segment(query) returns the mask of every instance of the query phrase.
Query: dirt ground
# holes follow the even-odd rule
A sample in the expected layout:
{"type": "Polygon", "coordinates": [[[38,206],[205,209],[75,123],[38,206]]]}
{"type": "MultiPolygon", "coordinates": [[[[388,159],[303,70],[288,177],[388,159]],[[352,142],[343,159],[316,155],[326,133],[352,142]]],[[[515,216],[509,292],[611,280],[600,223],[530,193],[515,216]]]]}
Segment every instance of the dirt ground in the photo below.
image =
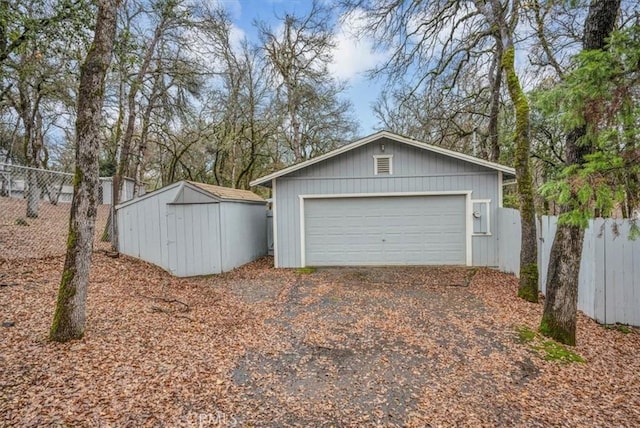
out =
{"type": "Polygon", "coordinates": [[[46,341],[62,262],[60,257],[31,260],[0,260],[0,322],[14,322],[12,327],[0,327],[0,426],[496,426],[640,426],[640,358],[640,335],[637,329],[607,329],[580,315],[578,345],[573,351],[586,360],[583,364],[546,360],[544,354],[518,336],[523,327],[536,330],[542,304],[530,304],[515,298],[517,283],[513,277],[488,269],[448,268],[330,268],[308,273],[273,268],[269,257],[220,276],[176,279],[156,267],[125,257],[114,260],[96,252],[89,291],[87,331],[84,340],[63,345],[46,341]]]}

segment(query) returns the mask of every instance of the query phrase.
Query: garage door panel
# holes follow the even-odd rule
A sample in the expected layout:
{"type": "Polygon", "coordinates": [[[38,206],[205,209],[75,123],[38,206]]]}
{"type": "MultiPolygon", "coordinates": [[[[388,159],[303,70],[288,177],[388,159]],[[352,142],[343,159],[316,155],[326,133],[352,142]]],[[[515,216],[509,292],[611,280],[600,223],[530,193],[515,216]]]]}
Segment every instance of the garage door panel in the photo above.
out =
{"type": "Polygon", "coordinates": [[[375,197],[356,198],[306,199],[305,204],[305,256],[307,265],[364,265],[387,264],[464,264],[466,247],[465,218],[465,196],[447,196],[375,197]]]}

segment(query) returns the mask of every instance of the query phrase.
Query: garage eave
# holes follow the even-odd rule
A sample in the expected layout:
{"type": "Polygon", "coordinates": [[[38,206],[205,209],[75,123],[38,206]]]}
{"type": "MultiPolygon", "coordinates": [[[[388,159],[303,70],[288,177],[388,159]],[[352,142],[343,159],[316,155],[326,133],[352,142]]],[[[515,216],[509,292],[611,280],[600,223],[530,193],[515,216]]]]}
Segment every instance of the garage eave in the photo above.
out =
{"type": "Polygon", "coordinates": [[[305,168],[375,141],[384,138],[443,155],[502,172],[507,179],[515,177],[515,169],[493,162],[425,143],[387,131],[380,131],[346,145],[325,154],[289,167],[283,169],[257,179],[250,182],[250,186],[259,186],[270,187],[272,180],[305,168]]]}

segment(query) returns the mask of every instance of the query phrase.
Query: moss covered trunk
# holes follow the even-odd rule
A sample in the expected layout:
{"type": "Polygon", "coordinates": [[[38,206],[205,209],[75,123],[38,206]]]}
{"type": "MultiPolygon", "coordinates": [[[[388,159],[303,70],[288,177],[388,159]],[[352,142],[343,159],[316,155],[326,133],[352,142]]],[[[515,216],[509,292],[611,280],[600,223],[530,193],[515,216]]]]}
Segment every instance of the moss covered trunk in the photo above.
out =
{"type": "Polygon", "coordinates": [[[512,44],[508,43],[503,53],[502,64],[510,97],[514,105],[516,122],[514,134],[515,158],[515,166],[517,182],[517,188],[521,218],[521,236],[520,273],[518,296],[532,302],[538,302],[538,279],[536,226],[532,180],[529,163],[530,151],[530,110],[527,98],[523,91],[515,69],[515,50],[512,44]]]}
{"type": "MultiPolygon", "coordinates": [[[[550,256],[544,310],[539,331],[545,335],[566,344],[576,345],[576,331],[578,282],[584,233],[580,227],[561,223],[557,228],[550,256]]],[[[620,6],[620,0],[592,0],[584,27],[583,50],[605,49],[607,39],[613,30],[620,6]]],[[[566,135],[565,153],[567,166],[584,164],[586,155],[595,150],[595,143],[589,136],[588,128],[595,126],[594,119],[589,117],[588,103],[598,101],[586,99],[584,111],[580,113],[584,120],[584,124],[575,128],[566,135]]],[[[571,211],[572,207],[561,206],[561,214],[571,211]]],[[[576,200],[578,195],[572,195],[576,200]]]]}
{"type": "Polygon", "coordinates": [[[500,154],[499,125],[499,118],[501,101],[500,97],[502,88],[502,72],[503,48],[500,40],[498,38],[496,45],[496,50],[494,53],[494,58],[495,70],[489,75],[489,79],[491,92],[488,130],[490,146],[488,160],[495,162],[499,162],[500,154]]]}
{"type": "Polygon", "coordinates": [[[544,335],[565,344],[576,345],[576,322],[578,287],[578,275],[580,267],[584,230],[577,226],[560,225],[556,232],[555,240],[551,249],[548,271],[544,311],[539,331],[544,335]]]}
{"type": "MultiPolygon", "coordinates": [[[[544,335],[565,344],[572,346],[576,344],[576,331],[578,282],[584,236],[584,231],[581,227],[560,223],[557,228],[550,254],[546,286],[546,292],[544,310],[539,330],[544,335]]],[[[586,142],[579,142],[585,137],[586,127],[578,127],[567,135],[565,148],[568,165],[583,163],[585,155],[591,151],[586,142]]],[[[560,215],[568,212],[572,208],[565,206],[560,206],[560,215]]]]}
{"type": "Polygon", "coordinates": [[[99,181],[99,129],[104,93],[104,81],[111,59],[111,55],[116,26],[117,0],[98,0],[98,13],[93,43],[81,68],[76,125],[76,139],[74,189],[69,226],[66,257],[50,334],[52,340],[64,342],[70,340],[83,338],[86,314],[85,308],[97,210],[97,200],[99,181]]]}

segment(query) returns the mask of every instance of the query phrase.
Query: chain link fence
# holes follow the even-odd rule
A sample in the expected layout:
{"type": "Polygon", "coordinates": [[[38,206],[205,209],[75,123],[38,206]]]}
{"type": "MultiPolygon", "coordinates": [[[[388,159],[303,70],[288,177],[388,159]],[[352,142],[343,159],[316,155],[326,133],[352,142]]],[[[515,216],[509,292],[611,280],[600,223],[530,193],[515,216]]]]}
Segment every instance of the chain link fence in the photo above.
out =
{"type": "MultiPolygon", "coordinates": [[[[73,174],[0,163],[0,258],[11,259],[38,258],[65,254],[71,203],[73,194],[73,174]]],[[[94,249],[109,249],[110,243],[103,240],[103,233],[109,217],[111,197],[111,178],[101,179],[98,198],[99,202],[94,249]]]]}

